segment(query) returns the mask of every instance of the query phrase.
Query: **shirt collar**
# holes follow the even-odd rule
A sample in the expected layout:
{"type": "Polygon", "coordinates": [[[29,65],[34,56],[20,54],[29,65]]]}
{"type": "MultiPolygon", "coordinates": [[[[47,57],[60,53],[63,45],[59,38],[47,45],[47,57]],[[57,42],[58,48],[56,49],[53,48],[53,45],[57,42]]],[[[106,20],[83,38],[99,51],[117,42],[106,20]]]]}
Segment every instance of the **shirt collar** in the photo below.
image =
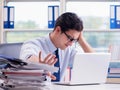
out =
{"type": "Polygon", "coordinates": [[[49,48],[50,52],[53,52],[57,49],[53,43],[50,38],[50,33],[49,35],[48,33],[47,37],[46,41],[47,39],[47,44],[49,48]]]}

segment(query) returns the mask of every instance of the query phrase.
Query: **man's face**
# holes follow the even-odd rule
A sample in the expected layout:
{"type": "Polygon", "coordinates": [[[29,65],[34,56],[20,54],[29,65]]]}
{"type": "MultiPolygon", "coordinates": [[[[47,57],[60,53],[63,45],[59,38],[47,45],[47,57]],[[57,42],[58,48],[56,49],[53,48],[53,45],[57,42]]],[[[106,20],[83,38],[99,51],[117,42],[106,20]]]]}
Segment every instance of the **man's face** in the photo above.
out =
{"type": "Polygon", "coordinates": [[[60,33],[58,38],[59,38],[58,44],[59,42],[59,48],[61,48],[63,50],[69,46],[70,46],[75,42],[78,40],[80,34],[81,33],[75,30],[71,30],[64,32],[60,33]]]}

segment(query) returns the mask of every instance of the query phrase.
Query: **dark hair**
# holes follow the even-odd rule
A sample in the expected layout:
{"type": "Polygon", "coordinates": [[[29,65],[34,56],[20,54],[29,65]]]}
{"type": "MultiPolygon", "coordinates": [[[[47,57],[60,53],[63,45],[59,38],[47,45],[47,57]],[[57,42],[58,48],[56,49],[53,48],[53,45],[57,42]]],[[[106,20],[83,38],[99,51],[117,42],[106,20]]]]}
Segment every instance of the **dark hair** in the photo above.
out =
{"type": "Polygon", "coordinates": [[[60,16],[58,17],[55,24],[55,29],[58,25],[59,27],[60,25],[62,32],[70,31],[68,30],[71,29],[73,30],[73,29],[78,31],[82,31],[83,29],[83,23],[81,19],[74,13],[69,12],[65,12],[67,13],[64,13],[60,16]]]}

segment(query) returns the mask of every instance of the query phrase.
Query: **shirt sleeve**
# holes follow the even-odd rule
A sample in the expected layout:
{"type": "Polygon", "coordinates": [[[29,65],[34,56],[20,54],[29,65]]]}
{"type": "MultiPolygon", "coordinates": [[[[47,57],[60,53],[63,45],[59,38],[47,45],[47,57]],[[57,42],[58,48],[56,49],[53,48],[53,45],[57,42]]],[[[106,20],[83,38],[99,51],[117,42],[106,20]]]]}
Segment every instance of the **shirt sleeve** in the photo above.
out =
{"type": "Polygon", "coordinates": [[[39,50],[39,48],[37,44],[37,41],[31,42],[33,41],[30,41],[26,42],[22,45],[20,53],[20,59],[25,60],[29,59],[27,58],[30,57],[31,55],[35,55],[38,56],[39,50]]]}

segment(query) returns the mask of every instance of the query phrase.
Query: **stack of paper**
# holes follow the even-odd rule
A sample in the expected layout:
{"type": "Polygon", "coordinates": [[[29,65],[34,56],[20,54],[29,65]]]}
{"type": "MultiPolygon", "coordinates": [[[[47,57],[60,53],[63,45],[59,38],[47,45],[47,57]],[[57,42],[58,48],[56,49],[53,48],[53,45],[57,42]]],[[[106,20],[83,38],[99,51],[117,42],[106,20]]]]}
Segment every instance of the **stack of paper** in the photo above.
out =
{"type": "Polygon", "coordinates": [[[44,70],[48,71],[52,73],[54,72],[58,72],[59,68],[57,67],[52,66],[50,65],[38,63],[35,63],[27,62],[28,64],[24,66],[19,67],[18,69],[27,70],[44,70]]]}
{"type": "Polygon", "coordinates": [[[51,82],[47,81],[50,77],[48,76],[48,72],[52,72],[50,73],[57,72],[58,70],[58,68],[56,67],[45,64],[39,64],[35,63],[27,62],[27,65],[21,66],[22,65],[17,65],[17,67],[1,69],[0,72],[1,70],[0,74],[0,78],[1,82],[0,83],[1,87],[6,88],[10,88],[18,86],[40,86],[38,87],[43,86],[41,87],[46,86],[47,86],[46,83],[50,83],[51,82]]]}
{"type": "Polygon", "coordinates": [[[108,73],[107,79],[107,83],[120,83],[120,62],[110,62],[108,73]]]}
{"type": "Polygon", "coordinates": [[[16,71],[10,70],[6,70],[4,71],[3,72],[3,73],[6,77],[8,79],[18,80],[31,81],[39,81],[39,82],[47,80],[46,79],[46,77],[47,73],[43,71],[45,70],[20,70],[16,71]]]}
{"type": "Polygon", "coordinates": [[[5,70],[1,70],[0,75],[0,85],[1,85],[0,87],[8,89],[9,87],[9,89],[19,87],[17,86],[21,87],[25,87],[24,86],[28,87],[30,86],[37,87],[41,87],[41,88],[49,86],[48,87],[50,86],[46,84],[50,83],[51,82],[47,81],[47,77],[48,78],[46,70],[15,70],[17,71],[13,70],[7,70],[3,69],[5,70]]]}
{"type": "Polygon", "coordinates": [[[59,68],[57,67],[55,67],[50,65],[37,63],[29,62],[24,62],[24,61],[19,59],[6,57],[4,56],[0,56],[1,57],[0,60],[0,87],[8,90],[9,89],[13,90],[15,88],[19,86],[20,87],[31,87],[29,86],[36,87],[40,87],[40,90],[47,87],[50,85],[47,85],[51,82],[49,82],[50,78],[48,75],[49,72],[54,73],[54,72],[58,72],[59,68]]]}

